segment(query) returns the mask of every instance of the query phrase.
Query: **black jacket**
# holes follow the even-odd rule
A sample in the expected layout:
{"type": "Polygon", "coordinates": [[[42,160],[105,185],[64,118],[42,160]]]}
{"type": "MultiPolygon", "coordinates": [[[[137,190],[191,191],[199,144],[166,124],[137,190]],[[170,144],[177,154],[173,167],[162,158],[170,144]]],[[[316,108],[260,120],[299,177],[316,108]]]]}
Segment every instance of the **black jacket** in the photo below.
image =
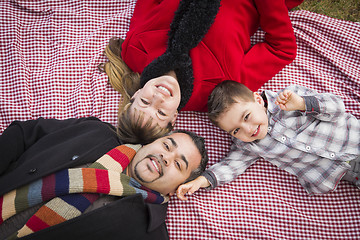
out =
{"type": "MultiPolygon", "coordinates": [[[[70,119],[64,120],[46,119],[31,120],[23,122],[15,121],[6,129],[0,137],[0,196],[10,191],[61,169],[73,167],[88,163],[92,163],[113,148],[123,143],[118,138],[114,127],[95,118],[70,119]]],[[[148,204],[144,202],[140,194],[120,199],[95,210],[65,222],[30,235],[23,239],[142,239],[168,239],[165,222],[167,205],[148,204]]]]}

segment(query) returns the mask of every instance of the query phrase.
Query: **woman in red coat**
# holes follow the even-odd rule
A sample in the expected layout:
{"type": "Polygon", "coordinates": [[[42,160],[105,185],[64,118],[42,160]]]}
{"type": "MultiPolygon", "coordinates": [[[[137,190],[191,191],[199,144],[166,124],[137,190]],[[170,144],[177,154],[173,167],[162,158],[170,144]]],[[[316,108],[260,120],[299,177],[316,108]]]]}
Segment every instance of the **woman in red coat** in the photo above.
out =
{"type": "MultiPolygon", "coordinates": [[[[139,86],[135,84],[135,89],[126,92],[123,96],[128,95],[131,100],[129,111],[145,112],[145,117],[149,116],[162,127],[168,124],[173,125],[177,115],[177,110],[200,111],[207,111],[207,100],[210,93],[217,84],[225,80],[233,80],[243,83],[254,92],[276,74],[285,66],[293,61],[296,55],[296,41],[288,14],[288,10],[300,4],[304,0],[222,0],[219,7],[214,14],[215,18],[208,30],[204,27],[204,34],[190,49],[186,49],[186,42],[191,42],[192,38],[186,38],[186,35],[192,36],[199,31],[191,24],[200,25],[202,17],[200,13],[195,16],[187,14],[181,14],[202,0],[183,0],[179,7],[180,0],[138,0],[130,24],[130,28],[124,41],[118,50],[110,44],[121,43],[117,41],[111,41],[106,52],[110,62],[105,70],[113,83],[112,76],[121,74],[112,74],[110,64],[113,68],[116,62],[112,60],[111,54],[121,60],[129,67],[128,72],[135,72],[146,76],[141,76],[140,90],[136,91],[139,86]],[[260,26],[265,32],[265,41],[251,47],[250,38],[257,30],[260,26]],[[182,60],[172,62],[172,57],[163,56],[169,52],[182,60]],[[177,56],[182,54],[191,56],[189,61],[183,56],[177,56]],[[165,79],[157,79],[150,87],[153,78],[161,77],[165,79]],[[178,12],[174,19],[174,13],[179,8],[183,7],[178,12]],[[178,50],[181,46],[185,46],[185,50],[178,50]],[[190,71],[185,70],[190,63],[190,71]],[[182,65],[177,69],[170,69],[182,65]],[[189,73],[193,76],[190,80],[189,73]],[[165,83],[160,86],[159,82],[165,83]],[[171,104],[172,99],[175,103],[171,104]],[[121,50],[121,59],[119,57],[121,50]]],[[[115,82],[122,83],[117,78],[115,82]]],[[[132,77],[131,82],[136,82],[132,77]]]]}

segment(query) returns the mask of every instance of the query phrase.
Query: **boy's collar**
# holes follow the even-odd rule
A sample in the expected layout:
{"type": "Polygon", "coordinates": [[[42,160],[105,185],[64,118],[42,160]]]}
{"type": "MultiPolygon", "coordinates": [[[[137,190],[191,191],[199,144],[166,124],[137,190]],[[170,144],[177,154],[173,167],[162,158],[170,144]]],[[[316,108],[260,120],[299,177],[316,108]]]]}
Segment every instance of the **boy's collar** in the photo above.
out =
{"type": "Polygon", "coordinates": [[[264,90],[261,94],[262,99],[263,98],[264,102],[264,106],[267,110],[268,105],[267,96],[266,98],[265,92],[264,90]]]}

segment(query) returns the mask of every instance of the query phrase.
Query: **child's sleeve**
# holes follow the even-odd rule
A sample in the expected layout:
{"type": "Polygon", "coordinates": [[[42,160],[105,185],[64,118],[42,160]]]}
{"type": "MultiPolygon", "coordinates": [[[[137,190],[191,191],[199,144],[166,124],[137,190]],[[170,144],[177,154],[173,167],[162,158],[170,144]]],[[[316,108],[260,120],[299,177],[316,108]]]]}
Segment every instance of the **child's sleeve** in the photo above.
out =
{"type": "Polygon", "coordinates": [[[209,181],[210,185],[209,190],[223,184],[228,183],[236,179],[240,175],[245,172],[245,170],[253,164],[253,163],[260,157],[247,150],[243,150],[239,148],[234,144],[233,144],[230,151],[228,155],[219,162],[213,165],[206,170],[202,175],[209,181]]]}
{"type": "Polygon", "coordinates": [[[306,109],[304,114],[311,116],[322,121],[326,121],[331,122],[337,121],[339,117],[343,116],[345,112],[345,106],[342,100],[339,96],[329,93],[319,93],[314,90],[301,86],[294,85],[287,88],[305,99],[305,109],[306,109]]]}
{"type": "Polygon", "coordinates": [[[244,80],[244,84],[254,91],[256,90],[269,80],[283,68],[294,60],[296,56],[297,47],[294,33],[288,13],[288,9],[285,4],[284,0],[254,0],[259,14],[260,27],[265,33],[265,37],[264,42],[256,43],[245,55],[243,61],[240,67],[242,75],[240,79],[244,80]]]}

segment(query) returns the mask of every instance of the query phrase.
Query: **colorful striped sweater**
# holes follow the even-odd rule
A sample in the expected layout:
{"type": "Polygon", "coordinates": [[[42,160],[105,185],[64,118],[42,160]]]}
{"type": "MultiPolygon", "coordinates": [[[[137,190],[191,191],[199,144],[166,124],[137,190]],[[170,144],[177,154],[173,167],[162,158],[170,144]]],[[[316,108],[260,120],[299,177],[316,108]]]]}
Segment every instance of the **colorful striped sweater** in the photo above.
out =
{"type": "Polygon", "coordinates": [[[49,201],[44,205],[27,221],[26,225],[12,236],[13,238],[22,237],[81,215],[89,206],[103,194],[118,196],[126,196],[141,193],[146,202],[162,204],[168,201],[168,197],[163,196],[159,193],[142,186],[132,178],[122,173],[136,154],[141,145],[121,145],[111,150],[96,161],[87,168],[79,168],[65,169],[38,180],[30,184],[14,190],[0,197],[0,224],[10,217],[31,207],[43,202],[49,201]]]}

